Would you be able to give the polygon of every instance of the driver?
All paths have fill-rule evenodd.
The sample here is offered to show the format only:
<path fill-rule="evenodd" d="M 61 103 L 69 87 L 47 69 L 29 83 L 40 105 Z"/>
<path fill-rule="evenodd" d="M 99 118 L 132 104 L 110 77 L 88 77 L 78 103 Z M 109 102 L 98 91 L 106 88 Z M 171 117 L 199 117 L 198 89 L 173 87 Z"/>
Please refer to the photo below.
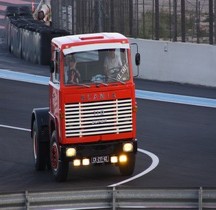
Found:
<path fill-rule="evenodd" d="M 80 74 L 76 67 L 77 62 L 76 61 L 74 57 L 72 57 L 69 62 L 69 68 L 68 75 L 68 79 L 67 83 L 74 84 L 78 84 L 80 79 Z"/>
<path fill-rule="evenodd" d="M 111 49 L 109 50 L 104 62 L 104 68 L 105 74 L 108 78 L 112 77 L 115 77 L 116 75 L 117 72 L 118 74 L 119 69 L 122 65 L 122 63 L 120 57 L 115 53 L 115 49 Z"/>

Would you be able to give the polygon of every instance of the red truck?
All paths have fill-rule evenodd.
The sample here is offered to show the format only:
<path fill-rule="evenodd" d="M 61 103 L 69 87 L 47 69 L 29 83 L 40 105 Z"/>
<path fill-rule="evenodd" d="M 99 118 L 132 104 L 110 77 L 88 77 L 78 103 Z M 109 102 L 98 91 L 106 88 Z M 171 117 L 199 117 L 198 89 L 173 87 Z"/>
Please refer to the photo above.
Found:
<path fill-rule="evenodd" d="M 67 177 L 69 166 L 78 167 L 92 165 L 101 165 L 112 164 L 119 167 L 121 175 L 131 175 L 134 171 L 137 148 L 136 129 L 136 118 L 137 106 L 135 98 L 135 85 L 133 79 L 132 65 L 130 44 L 127 38 L 121 34 L 117 33 L 95 33 L 91 34 L 73 35 L 53 38 L 51 43 L 52 51 L 51 72 L 49 84 L 49 107 L 45 108 L 37 108 L 33 109 L 31 119 L 31 135 L 33 142 L 33 150 L 36 170 L 40 170 L 51 169 L 53 175 L 56 181 L 65 181 Z M 136 66 L 140 64 L 140 55 L 136 52 L 135 59 Z"/>

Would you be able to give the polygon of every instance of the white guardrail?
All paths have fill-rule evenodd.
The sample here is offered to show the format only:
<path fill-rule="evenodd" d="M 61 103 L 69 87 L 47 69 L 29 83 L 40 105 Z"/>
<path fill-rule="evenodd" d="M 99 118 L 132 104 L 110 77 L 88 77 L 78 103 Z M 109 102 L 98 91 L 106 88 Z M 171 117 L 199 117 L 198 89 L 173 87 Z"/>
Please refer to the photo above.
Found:
<path fill-rule="evenodd" d="M 210 188 L 190 188 L 184 189 L 180 188 L 156 189 L 134 188 L 114 188 L 96 189 L 87 189 L 68 191 L 64 191 L 56 192 L 52 191 L 48 192 L 31 192 L 8 194 L 0 194 L 0 209 L 9 209 L 18 210 L 22 209 L 33 210 L 38 209 L 42 210 L 49 209 L 74 209 L 78 210 L 87 209 L 110 209 L 114 210 L 121 209 L 158 209 L 156 210 L 165 209 L 196 209 L 200 210 L 209 209 L 216 209 L 216 189 Z"/>

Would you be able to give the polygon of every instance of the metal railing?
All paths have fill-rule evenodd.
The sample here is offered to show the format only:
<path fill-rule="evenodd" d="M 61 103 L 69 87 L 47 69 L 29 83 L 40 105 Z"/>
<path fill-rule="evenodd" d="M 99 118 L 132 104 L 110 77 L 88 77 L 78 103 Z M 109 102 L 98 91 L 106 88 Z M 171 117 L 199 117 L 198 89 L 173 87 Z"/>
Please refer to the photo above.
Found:
<path fill-rule="evenodd" d="M 105 31 L 107 32 L 112 31 L 119 32 L 129 37 L 135 37 L 149 39 L 157 39 L 175 41 L 216 44 L 216 1 L 212 0 L 207 1 L 205 0 L 180 0 L 182 1 L 174 0 L 106 0 L 93 0 L 89 1 L 85 0 L 52 0 L 52 22 L 54 27 L 67 30 L 72 34 L 88 33 Z"/>
<path fill-rule="evenodd" d="M 207 209 L 216 209 L 216 189 L 198 188 L 179 189 L 175 188 L 161 189 L 129 188 L 123 188 L 109 187 L 111 188 L 99 189 L 83 189 L 70 191 L 50 192 L 31 192 L 8 194 L 0 194 L 0 209 L 25 209 L 29 210 L 38 209 L 52 209 L 67 208 L 79 210 L 84 209 L 111 209 L 115 210 L 120 209 L 194 209 L 202 210 Z"/>

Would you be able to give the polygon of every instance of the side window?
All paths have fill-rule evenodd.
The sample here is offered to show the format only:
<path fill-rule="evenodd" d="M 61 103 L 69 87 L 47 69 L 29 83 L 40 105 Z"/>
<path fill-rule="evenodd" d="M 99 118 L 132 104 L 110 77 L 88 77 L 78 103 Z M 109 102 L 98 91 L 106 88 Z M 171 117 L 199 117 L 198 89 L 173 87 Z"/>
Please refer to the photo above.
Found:
<path fill-rule="evenodd" d="M 54 58 L 53 56 L 54 60 L 54 71 L 52 75 L 52 79 L 54 83 L 59 83 L 60 79 L 60 52 L 56 50 L 55 52 L 54 50 Z"/>

